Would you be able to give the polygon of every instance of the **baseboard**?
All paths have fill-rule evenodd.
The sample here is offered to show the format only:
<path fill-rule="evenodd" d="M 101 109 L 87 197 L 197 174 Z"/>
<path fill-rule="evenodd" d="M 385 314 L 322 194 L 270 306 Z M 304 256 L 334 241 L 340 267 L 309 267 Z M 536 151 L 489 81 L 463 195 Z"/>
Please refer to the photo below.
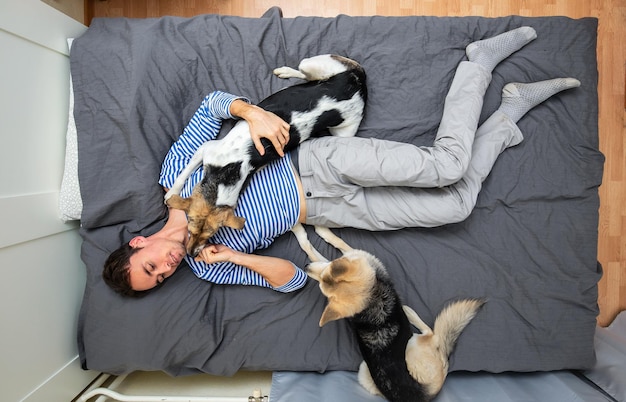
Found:
<path fill-rule="evenodd" d="M 77 355 L 73 360 L 40 385 L 20 402 L 66 402 L 71 401 L 77 397 L 93 380 L 100 372 L 82 370 L 79 360 Z"/>

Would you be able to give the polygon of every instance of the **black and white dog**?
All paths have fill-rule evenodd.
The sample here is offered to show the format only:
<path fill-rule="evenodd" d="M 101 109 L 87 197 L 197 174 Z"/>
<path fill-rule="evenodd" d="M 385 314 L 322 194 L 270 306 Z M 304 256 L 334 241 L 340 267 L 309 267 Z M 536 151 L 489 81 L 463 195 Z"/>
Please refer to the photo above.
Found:
<path fill-rule="evenodd" d="M 247 122 L 241 119 L 223 139 L 208 141 L 200 147 L 165 196 L 167 206 L 187 211 L 190 236 L 186 251 L 193 256 L 197 255 L 207 241 L 222 225 L 242 230 L 245 219 L 234 215 L 238 197 L 250 175 L 263 166 L 280 157 L 269 140 L 262 138 L 265 154 L 260 156 L 251 138 Z M 355 135 L 362 119 L 367 95 L 365 71 L 355 60 L 336 55 L 320 55 L 302 60 L 297 70 L 287 67 L 274 69 L 274 74 L 281 78 L 299 78 L 308 81 L 302 84 L 288 87 L 269 96 L 257 105 L 277 115 L 290 124 L 289 140 L 284 148 L 285 152 L 295 148 L 302 141 L 329 133 L 334 136 L 347 137 Z M 178 195 L 188 177 L 200 164 L 204 164 L 204 178 L 195 188 L 191 197 L 184 199 Z"/>

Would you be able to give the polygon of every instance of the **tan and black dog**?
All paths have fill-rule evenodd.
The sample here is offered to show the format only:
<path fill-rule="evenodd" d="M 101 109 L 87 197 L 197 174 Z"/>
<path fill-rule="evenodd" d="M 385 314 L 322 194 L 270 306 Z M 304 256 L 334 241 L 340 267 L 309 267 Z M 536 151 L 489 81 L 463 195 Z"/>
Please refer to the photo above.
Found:
<path fill-rule="evenodd" d="M 247 122 L 241 119 L 223 139 L 207 141 L 197 151 L 165 196 L 165 200 L 168 206 L 186 211 L 190 236 L 187 246 L 187 253 L 195 257 L 220 227 L 227 226 L 241 230 L 246 220 L 233 214 L 238 198 L 249 176 L 261 167 L 280 157 L 268 139 L 262 138 L 266 154 L 260 155 L 253 143 Z M 350 137 L 355 135 L 362 119 L 367 95 L 365 71 L 357 62 L 345 57 L 334 55 L 321 55 L 302 60 L 298 70 L 288 67 L 274 69 L 274 74 L 281 78 L 300 78 L 308 82 L 282 89 L 260 102 L 258 106 L 277 115 L 290 124 L 289 140 L 284 148 L 285 152 L 292 150 L 304 140 L 329 133 L 334 136 Z M 195 186 L 191 197 L 184 199 L 179 196 L 186 180 L 201 164 L 205 167 L 203 179 Z"/>
<path fill-rule="evenodd" d="M 403 305 L 384 266 L 376 257 L 362 250 L 353 249 L 326 228 L 316 227 L 316 232 L 325 240 L 342 252 L 343 256 L 332 261 L 319 261 L 320 254 L 307 242 L 305 229 L 299 225 L 293 230 L 302 246 L 313 262 L 307 267 L 308 275 L 319 282 L 320 291 L 328 298 L 328 303 L 319 322 L 320 326 L 342 318 L 348 319 L 357 336 L 359 347 L 364 359 L 359 369 L 359 383 L 371 393 L 381 395 L 393 402 L 430 401 L 440 391 L 448 372 L 448 360 L 460 334 L 474 317 L 485 301 L 478 299 L 466 299 L 453 302 L 446 306 L 435 319 L 434 330 L 427 326 L 411 308 Z M 413 333 L 411 324 L 421 332 Z"/>

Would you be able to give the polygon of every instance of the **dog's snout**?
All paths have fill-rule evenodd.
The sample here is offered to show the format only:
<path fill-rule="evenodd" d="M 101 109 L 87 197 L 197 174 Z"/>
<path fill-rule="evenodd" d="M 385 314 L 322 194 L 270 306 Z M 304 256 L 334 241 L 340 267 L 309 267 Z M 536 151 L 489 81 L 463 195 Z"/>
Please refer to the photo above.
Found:
<path fill-rule="evenodd" d="M 190 239 L 189 243 L 186 250 L 187 254 L 191 256 L 192 258 L 196 258 L 200 253 L 202 251 L 203 247 L 196 244 Z"/>
<path fill-rule="evenodd" d="M 199 245 L 193 249 L 192 252 L 192 256 L 195 258 L 200 254 L 204 247 L 203 245 Z"/>

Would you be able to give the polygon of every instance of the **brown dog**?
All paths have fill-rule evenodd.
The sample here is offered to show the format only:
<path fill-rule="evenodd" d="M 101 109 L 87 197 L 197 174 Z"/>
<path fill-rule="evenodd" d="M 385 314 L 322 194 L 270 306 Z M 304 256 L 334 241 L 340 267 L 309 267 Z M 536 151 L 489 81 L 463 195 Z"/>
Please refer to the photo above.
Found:
<path fill-rule="evenodd" d="M 407 306 L 402 306 L 400 299 L 384 266 L 376 257 L 362 250 L 353 249 L 326 228 L 316 228 L 316 232 L 325 240 L 343 252 L 343 256 L 333 261 L 319 261 L 319 255 L 303 236 L 304 227 L 294 229 L 297 238 L 313 262 L 307 268 L 308 275 L 319 282 L 320 290 L 329 300 L 320 320 L 320 325 L 346 317 L 355 331 L 364 361 L 359 368 L 359 383 L 371 393 L 382 395 L 391 402 L 428 401 L 435 397 L 440 390 L 448 373 L 448 359 L 454 348 L 457 338 L 473 318 L 485 301 L 475 299 L 469 299 L 452 302 L 435 318 L 434 331 L 420 319 L 416 312 Z M 418 328 L 419 334 L 412 332 L 411 324 Z"/>

